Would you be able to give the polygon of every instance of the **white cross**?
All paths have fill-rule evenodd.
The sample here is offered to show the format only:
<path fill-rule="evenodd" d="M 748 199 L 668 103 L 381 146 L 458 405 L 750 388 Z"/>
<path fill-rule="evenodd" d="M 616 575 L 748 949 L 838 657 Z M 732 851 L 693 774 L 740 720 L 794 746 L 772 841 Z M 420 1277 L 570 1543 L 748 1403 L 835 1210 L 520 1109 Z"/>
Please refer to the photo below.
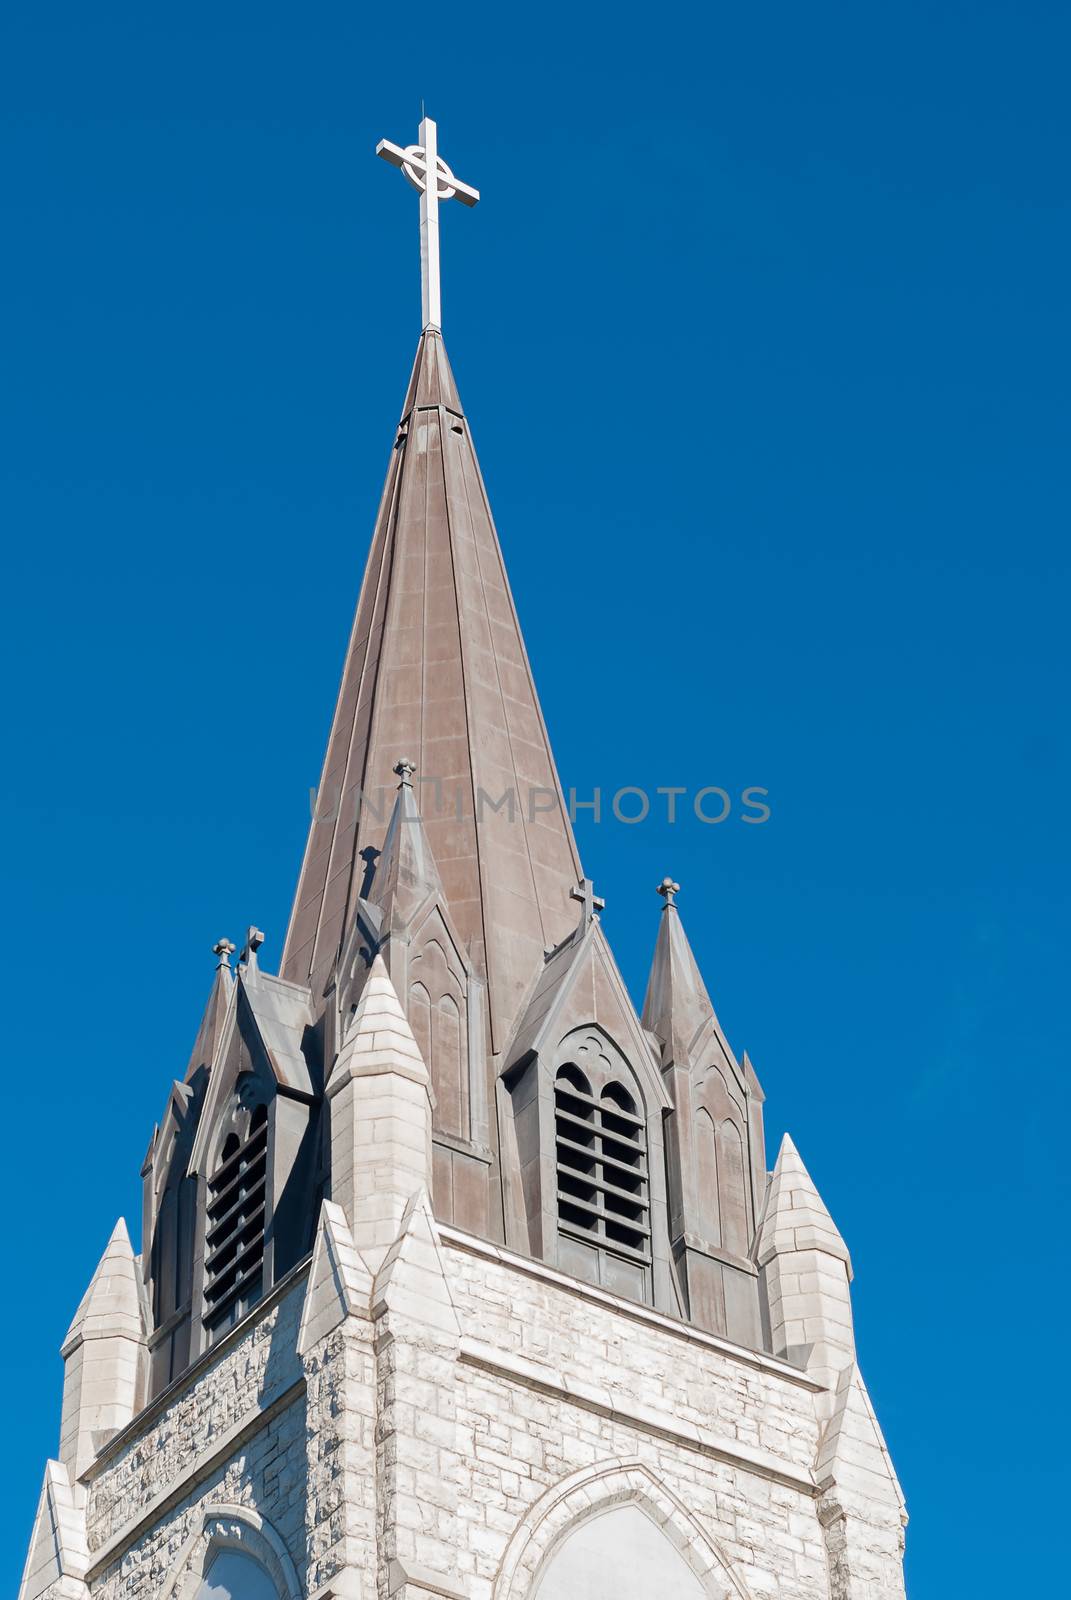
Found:
<path fill-rule="evenodd" d="M 588 922 L 594 919 L 605 907 L 605 900 L 594 893 L 594 886 L 592 880 L 588 878 L 582 878 L 578 887 L 570 890 L 570 897 L 584 905 L 584 921 Z"/>
<path fill-rule="evenodd" d="M 459 181 L 444 161 L 438 156 L 436 123 L 425 116 L 419 126 L 420 143 L 403 149 L 387 140 L 381 140 L 376 148 L 377 155 L 401 169 L 408 182 L 420 193 L 420 225 L 423 327 L 441 328 L 441 298 L 438 206 L 440 201 L 455 198 L 471 208 L 480 198 L 479 191 Z M 435 181 L 429 185 L 428 172 L 435 173 Z"/>

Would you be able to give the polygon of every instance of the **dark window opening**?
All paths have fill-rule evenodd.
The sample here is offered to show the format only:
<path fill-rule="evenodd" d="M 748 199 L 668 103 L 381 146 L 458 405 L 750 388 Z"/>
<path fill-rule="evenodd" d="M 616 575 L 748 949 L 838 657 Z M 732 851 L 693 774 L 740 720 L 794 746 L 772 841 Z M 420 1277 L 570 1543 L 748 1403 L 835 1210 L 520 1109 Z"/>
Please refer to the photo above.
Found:
<path fill-rule="evenodd" d="M 234 1322 L 262 1293 L 266 1206 L 267 1142 L 267 1108 L 261 1104 L 252 1114 L 249 1134 L 243 1142 L 233 1133 L 225 1141 L 218 1168 L 209 1181 L 205 1244 L 205 1322 L 214 1329 Z"/>
<path fill-rule="evenodd" d="M 650 1260 L 649 1195 L 644 1121 L 637 1113 L 636 1101 L 620 1083 L 610 1081 L 597 1096 L 583 1073 L 571 1062 L 559 1069 L 555 1084 L 555 1125 L 558 1219 L 562 1230 L 644 1265 Z"/>

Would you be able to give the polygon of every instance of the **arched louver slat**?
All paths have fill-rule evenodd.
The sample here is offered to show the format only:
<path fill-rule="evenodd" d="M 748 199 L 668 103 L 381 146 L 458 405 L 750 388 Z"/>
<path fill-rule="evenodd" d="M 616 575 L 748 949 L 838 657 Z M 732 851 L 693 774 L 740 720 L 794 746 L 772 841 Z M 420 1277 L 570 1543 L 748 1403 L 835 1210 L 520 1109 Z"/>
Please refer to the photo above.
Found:
<path fill-rule="evenodd" d="M 210 1179 L 205 1244 L 205 1321 L 214 1327 L 259 1296 L 262 1280 L 266 1211 L 267 1140 L 267 1109 L 260 1105 L 253 1114 L 248 1137 L 241 1144 L 233 1133 L 225 1145 L 219 1167 Z"/>
<path fill-rule="evenodd" d="M 638 1262 L 650 1261 L 649 1193 L 644 1121 L 637 1113 L 635 1100 L 620 1083 L 610 1082 L 597 1097 L 581 1070 L 569 1062 L 558 1070 L 555 1085 L 555 1126 L 558 1215 L 561 1229 Z"/>

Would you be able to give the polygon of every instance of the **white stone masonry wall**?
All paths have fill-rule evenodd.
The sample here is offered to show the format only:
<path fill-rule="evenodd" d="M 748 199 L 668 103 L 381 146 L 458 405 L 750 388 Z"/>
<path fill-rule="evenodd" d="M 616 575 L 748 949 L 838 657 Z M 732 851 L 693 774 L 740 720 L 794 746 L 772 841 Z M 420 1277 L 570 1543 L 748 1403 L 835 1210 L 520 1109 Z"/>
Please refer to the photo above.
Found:
<path fill-rule="evenodd" d="M 267 1521 L 282 1540 L 299 1573 L 305 1566 L 306 1416 L 303 1375 L 295 1347 L 304 1291 L 300 1280 L 167 1405 L 150 1410 L 146 1426 L 113 1454 L 108 1451 L 90 1481 L 87 1514 L 91 1593 L 105 1600 L 157 1600 L 206 1507 L 222 1504 L 245 1507 Z"/>
<path fill-rule="evenodd" d="M 591 1298 L 454 1248 L 449 1251 L 450 1282 L 462 1327 L 458 1414 L 465 1478 L 459 1498 L 460 1568 L 470 1600 L 489 1600 L 511 1536 L 539 1499 L 570 1474 L 611 1461 L 638 1461 L 684 1505 L 725 1557 L 749 1594 L 788 1600 L 829 1600 L 829 1577 L 811 1470 L 819 1437 L 813 1386 L 742 1364 L 712 1346 L 667 1331 L 663 1318 L 645 1324 Z"/>

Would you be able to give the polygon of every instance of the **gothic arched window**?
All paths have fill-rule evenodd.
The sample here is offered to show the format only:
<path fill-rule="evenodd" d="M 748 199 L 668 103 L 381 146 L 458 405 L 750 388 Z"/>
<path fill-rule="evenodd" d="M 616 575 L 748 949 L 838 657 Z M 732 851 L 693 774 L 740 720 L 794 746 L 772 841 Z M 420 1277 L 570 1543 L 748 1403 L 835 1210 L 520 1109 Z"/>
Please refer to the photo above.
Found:
<path fill-rule="evenodd" d="M 268 1112 L 264 1103 L 252 1110 L 245 1138 L 233 1131 L 225 1139 L 215 1171 L 209 1176 L 204 1259 L 206 1322 L 214 1331 L 231 1325 L 259 1298 L 262 1288 L 267 1191 Z"/>
<path fill-rule="evenodd" d="M 261 1564 L 240 1550 L 221 1549 L 212 1561 L 195 1593 L 194 1600 L 279 1600 L 274 1582 Z"/>
<path fill-rule="evenodd" d="M 645 1123 L 634 1092 L 621 1081 L 608 1054 L 582 1047 L 575 1052 L 584 1056 L 584 1071 L 574 1060 L 565 1061 L 557 1071 L 554 1091 L 556 1172 L 559 1231 L 564 1238 L 597 1250 L 605 1269 L 598 1275 L 610 1286 L 636 1290 L 650 1263 L 649 1188 Z M 567 1246 L 562 1264 L 578 1266 L 585 1257 L 570 1254 Z"/>
<path fill-rule="evenodd" d="M 715 1065 L 705 1075 L 698 1091 L 699 1104 L 695 1114 L 696 1155 L 699 1196 L 699 1227 L 706 1242 L 724 1249 L 741 1258 L 746 1258 L 750 1246 L 752 1221 L 745 1113 L 738 1096 L 731 1094 L 724 1075 Z"/>
<path fill-rule="evenodd" d="M 658 1525 L 638 1506 L 626 1505 L 589 1518 L 564 1540 L 539 1578 L 535 1600 L 573 1600 L 580 1595 L 586 1600 L 648 1600 L 652 1594 L 672 1595 L 675 1600 L 705 1600 L 708 1591 Z"/>

